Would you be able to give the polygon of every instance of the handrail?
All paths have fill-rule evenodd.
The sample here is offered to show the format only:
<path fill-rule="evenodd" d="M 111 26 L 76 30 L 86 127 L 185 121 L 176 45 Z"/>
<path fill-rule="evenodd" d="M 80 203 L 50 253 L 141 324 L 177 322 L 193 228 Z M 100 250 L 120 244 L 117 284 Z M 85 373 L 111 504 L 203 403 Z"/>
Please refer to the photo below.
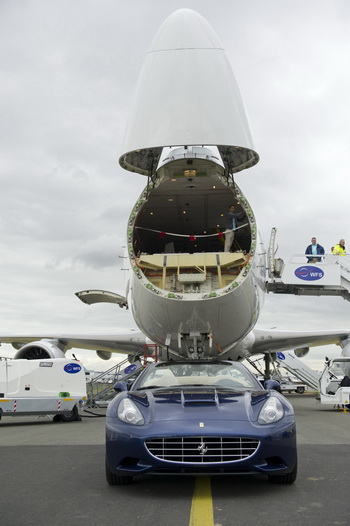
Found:
<path fill-rule="evenodd" d="M 329 253 L 315 255 L 302 253 L 302 254 L 298 253 L 290 256 L 288 263 L 298 263 L 311 264 L 309 265 L 316 264 L 337 264 L 341 261 L 346 261 L 350 262 L 350 255 L 341 255 Z M 308 263 L 308 259 L 312 258 L 320 258 L 318 262 L 312 263 L 313 262 Z M 299 260 L 302 259 L 302 261 Z"/>

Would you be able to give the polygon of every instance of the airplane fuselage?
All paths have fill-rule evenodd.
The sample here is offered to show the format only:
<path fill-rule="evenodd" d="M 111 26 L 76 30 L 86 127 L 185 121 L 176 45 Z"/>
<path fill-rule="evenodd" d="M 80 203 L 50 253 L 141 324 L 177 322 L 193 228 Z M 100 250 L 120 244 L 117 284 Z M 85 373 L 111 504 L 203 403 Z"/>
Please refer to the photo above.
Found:
<path fill-rule="evenodd" d="M 142 332 L 159 345 L 167 347 L 172 354 L 189 357 L 213 356 L 227 352 L 247 335 L 256 323 L 264 297 L 265 283 L 265 253 L 258 234 L 253 211 L 232 177 L 225 176 L 224 168 L 214 149 L 207 147 L 174 148 L 164 155 L 160 166 L 137 202 L 130 216 L 128 227 L 128 246 L 132 273 L 129 301 L 135 320 Z M 224 253 L 225 224 L 228 208 L 232 203 L 240 217 L 231 251 Z"/>

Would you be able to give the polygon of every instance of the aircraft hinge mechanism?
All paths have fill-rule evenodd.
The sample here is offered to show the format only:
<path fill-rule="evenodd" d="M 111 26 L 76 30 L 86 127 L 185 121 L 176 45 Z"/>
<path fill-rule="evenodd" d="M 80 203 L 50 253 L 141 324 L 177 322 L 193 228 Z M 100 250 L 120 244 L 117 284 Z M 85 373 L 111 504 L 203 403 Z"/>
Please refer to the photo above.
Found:
<path fill-rule="evenodd" d="M 187 333 L 178 333 L 178 340 L 179 350 L 187 352 L 187 357 L 192 360 L 208 358 L 209 356 L 209 351 L 212 345 L 212 339 L 208 333 L 192 332 Z"/>

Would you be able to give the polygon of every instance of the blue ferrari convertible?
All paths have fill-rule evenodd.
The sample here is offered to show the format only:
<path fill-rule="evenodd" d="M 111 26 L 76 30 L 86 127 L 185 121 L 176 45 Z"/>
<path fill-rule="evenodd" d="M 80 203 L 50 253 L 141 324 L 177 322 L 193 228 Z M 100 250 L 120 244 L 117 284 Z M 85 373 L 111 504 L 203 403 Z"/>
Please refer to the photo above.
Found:
<path fill-rule="evenodd" d="M 239 363 L 228 361 L 173 361 L 154 363 L 145 368 L 130 387 L 126 382 L 116 383 L 115 388 L 119 393 L 109 405 L 106 417 L 106 478 L 110 485 L 130 484 L 136 475 L 149 474 L 266 474 L 272 483 L 290 484 L 295 481 L 297 474 L 296 428 L 293 408 L 284 396 L 273 390 L 265 390 L 248 369 Z"/>

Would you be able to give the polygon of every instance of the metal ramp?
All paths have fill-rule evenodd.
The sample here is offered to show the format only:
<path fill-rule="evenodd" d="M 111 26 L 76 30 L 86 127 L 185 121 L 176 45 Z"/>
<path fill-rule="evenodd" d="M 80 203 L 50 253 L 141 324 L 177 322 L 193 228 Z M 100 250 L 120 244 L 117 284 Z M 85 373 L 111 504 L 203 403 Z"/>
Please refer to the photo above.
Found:
<path fill-rule="evenodd" d="M 319 261 L 312 263 L 308 263 L 305 254 L 299 254 L 291 257 L 290 261 L 286 264 L 280 259 L 271 259 L 269 269 L 269 280 L 267 284 L 267 291 L 276 294 L 290 294 L 302 296 L 339 296 L 350 302 L 350 256 L 338 256 L 331 254 L 324 255 Z"/>

